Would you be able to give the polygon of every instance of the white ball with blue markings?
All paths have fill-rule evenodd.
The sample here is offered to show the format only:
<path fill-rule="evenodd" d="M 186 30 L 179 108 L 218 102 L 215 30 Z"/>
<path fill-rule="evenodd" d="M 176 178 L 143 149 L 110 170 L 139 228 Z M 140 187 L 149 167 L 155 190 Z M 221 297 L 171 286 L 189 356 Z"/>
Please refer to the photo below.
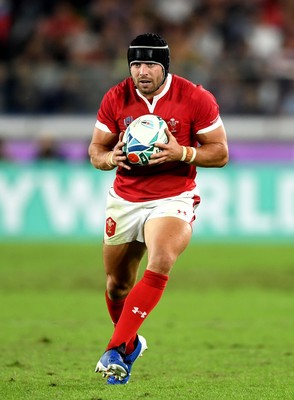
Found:
<path fill-rule="evenodd" d="M 146 114 L 135 119 L 127 128 L 124 135 L 123 140 L 125 144 L 123 147 L 123 151 L 126 156 L 128 161 L 132 164 L 141 166 L 149 163 L 150 156 L 153 154 L 162 151 L 154 145 L 156 142 L 161 143 L 167 143 L 168 139 L 164 129 L 167 128 L 166 122 L 159 116 L 152 114 Z"/>

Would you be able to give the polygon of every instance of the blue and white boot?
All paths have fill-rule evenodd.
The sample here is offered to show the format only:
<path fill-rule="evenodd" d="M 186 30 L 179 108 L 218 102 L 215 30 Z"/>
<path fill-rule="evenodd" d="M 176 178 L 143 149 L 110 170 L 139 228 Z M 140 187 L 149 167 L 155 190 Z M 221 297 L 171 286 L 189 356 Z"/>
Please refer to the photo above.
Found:
<path fill-rule="evenodd" d="M 112 349 L 105 352 L 98 362 L 94 372 L 102 373 L 103 377 L 111 377 L 115 378 L 119 382 L 127 378 L 129 374 L 129 367 L 124 361 L 120 353 L 116 349 Z"/>
<path fill-rule="evenodd" d="M 107 378 L 107 383 L 112 385 L 119 384 L 127 384 L 129 380 L 131 374 L 131 370 L 134 362 L 140 357 L 143 356 L 143 352 L 147 349 L 148 349 L 146 340 L 143 336 L 139 335 L 138 336 L 138 342 L 136 347 L 132 353 L 127 355 L 123 358 L 123 362 L 127 365 L 128 369 L 128 373 L 124 378 L 120 379 L 121 378 L 116 379 L 116 374 L 113 374 Z"/>

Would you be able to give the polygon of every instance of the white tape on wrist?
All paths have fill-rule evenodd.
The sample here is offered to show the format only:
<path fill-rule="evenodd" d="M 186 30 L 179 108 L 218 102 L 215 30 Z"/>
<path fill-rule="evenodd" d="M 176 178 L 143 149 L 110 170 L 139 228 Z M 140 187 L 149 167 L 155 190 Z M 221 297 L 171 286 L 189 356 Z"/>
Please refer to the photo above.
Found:
<path fill-rule="evenodd" d="M 192 147 L 193 154 L 191 160 L 189 162 L 190 164 L 195 160 L 197 151 L 195 147 Z"/>
<path fill-rule="evenodd" d="M 186 146 L 182 146 L 183 151 L 182 158 L 181 157 L 180 161 L 184 161 L 186 158 L 187 153 L 187 149 Z"/>
<path fill-rule="evenodd" d="M 108 153 L 107 154 L 105 162 L 106 163 L 108 167 L 112 168 L 116 166 L 116 165 L 113 161 L 113 156 L 114 152 L 112 151 L 111 151 Z"/>

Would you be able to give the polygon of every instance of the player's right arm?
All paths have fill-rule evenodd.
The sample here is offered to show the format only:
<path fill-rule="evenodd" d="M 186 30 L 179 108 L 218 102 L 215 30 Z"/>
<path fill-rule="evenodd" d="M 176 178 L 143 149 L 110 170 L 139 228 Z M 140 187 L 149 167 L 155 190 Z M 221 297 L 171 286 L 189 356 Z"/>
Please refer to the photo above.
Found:
<path fill-rule="evenodd" d="M 118 136 L 110 132 L 106 132 L 96 127 L 94 127 L 91 141 L 88 150 L 89 155 L 91 164 L 97 169 L 106 170 L 111 170 L 118 166 L 119 166 L 129 169 L 131 168 L 123 162 L 127 159 L 126 158 L 123 153 L 122 148 L 124 143 L 122 142 L 123 132 Z"/>
<path fill-rule="evenodd" d="M 111 170 L 118 166 L 123 168 L 130 169 L 130 166 L 125 164 L 126 158 L 122 150 L 124 144 L 122 140 L 123 136 L 123 131 L 119 135 L 120 129 L 117 121 L 119 112 L 116 110 L 120 108 L 121 101 L 118 99 L 123 98 L 124 93 L 120 91 L 120 87 L 117 86 L 112 88 L 104 95 L 98 111 L 95 125 L 92 136 L 92 139 L 88 149 L 88 153 L 92 164 L 96 169 L 107 170 Z"/>

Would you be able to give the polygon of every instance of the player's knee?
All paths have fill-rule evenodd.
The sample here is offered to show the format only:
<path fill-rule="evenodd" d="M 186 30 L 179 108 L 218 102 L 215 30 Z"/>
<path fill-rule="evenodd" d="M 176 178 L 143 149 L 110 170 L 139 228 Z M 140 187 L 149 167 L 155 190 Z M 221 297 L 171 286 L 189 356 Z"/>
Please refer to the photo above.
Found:
<path fill-rule="evenodd" d="M 125 298 L 128 294 L 132 287 L 132 284 L 124 282 L 120 282 L 115 280 L 110 277 L 108 277 L 107 282 L 107 291 L 108 295 L 111 300 L 119 300 Z"/>
<path fill-rule="evenodd" d="M 147 266 L 149 270 L 163 274 L 169 274 L 169 273 L 173 266 L 176 260 L 176 259 L 173 255 L 168 253 L 163 252 L 161 253 L 153 256 L 149 258 L 148 266 Z"/>

